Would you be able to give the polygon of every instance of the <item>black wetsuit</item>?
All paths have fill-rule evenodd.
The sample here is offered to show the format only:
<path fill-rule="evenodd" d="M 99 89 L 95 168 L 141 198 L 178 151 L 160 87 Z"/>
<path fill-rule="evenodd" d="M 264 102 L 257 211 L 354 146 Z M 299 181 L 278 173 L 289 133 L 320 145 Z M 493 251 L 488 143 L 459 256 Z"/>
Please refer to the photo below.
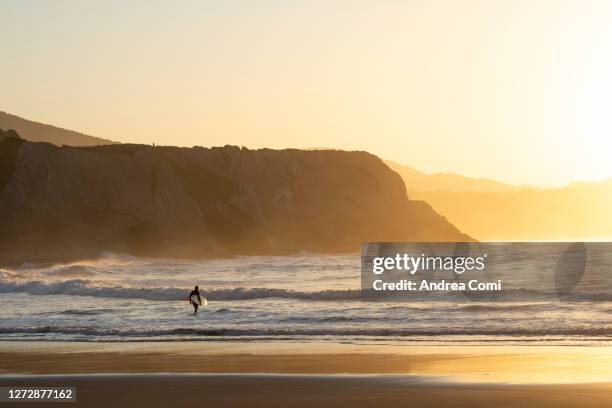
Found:
<path fill-rule="evenodd" d="M 199 292 L 199 291 L 193 290 L 190 294 L 189 296 L 189 300 L 194 308 L 194 314 L 196 314 L 198 309 L 199 304 L 201 304 L 201 298 Z M 193 295 L 197 295 L 198 301 L 199 302 L 193 302 L 192 297 Z"/>

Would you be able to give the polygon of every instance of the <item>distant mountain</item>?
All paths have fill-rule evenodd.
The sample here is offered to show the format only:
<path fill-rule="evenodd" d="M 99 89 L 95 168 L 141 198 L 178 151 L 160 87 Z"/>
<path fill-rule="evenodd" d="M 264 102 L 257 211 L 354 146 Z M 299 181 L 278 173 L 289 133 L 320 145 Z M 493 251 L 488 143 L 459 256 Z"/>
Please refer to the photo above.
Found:
<path fill-rule="evenodd" d="M 229 146 L 214 148 L 184 148 L 126 144 L 89 147 L 58 147 L 44 143 L 32 143 L 16 138 L 12 133 L 0 139 L 0 249 L 0 262 L 12 263 L 93 257 L 103 252 L 120 252 L 146 256 L 191 257 L 228 256 L 239 254 L 286 254 L 298 251 L 323 252 L 358 252 L 362 241 L 459 241 L 472 240 L 421 201 L 409 200 L 402 179 L 377 157 L 365 152 L 248 149 Z"/>
<path fill-rule="evenodd" d="M 425 201 L 462 231 L 478 240 L 487 241 L 573 240 L 612 239 L 612 179 L 595 182 L 574 182 L 563 188 L 543 188 L 514 186 L 488 179 L 476 179 L 455 174 L 441 173 L 427 175 L 408 166 L 386 161 L 387 165 L 397 172 L 404 180 L 409 197 L 413 199 Z"/>
<path fill-rule="evenodd" d="M 463 231 L 479 240 L 490 241 L 557 240 L 612 239 L 612 181 L 607 180 L 596 183 L 572 183 L 566 187 L 554 189 L 536 189 L 505 192 L 478 192 L 432 191 L 412 192 L 411 198 L 426 201 L 438 212 Z"/>
<path fill-rule="evenodd" d="M 480 240 L 487 241 L 573 240 L 612 239 L 612 180 L 608 179 L 600 182 L 584 182 L 572 183 L 564 188 L 522 190 L 502 193 L 486 192 L 436 191 L 427 191 L 413 192 L 411 198 L 426 201 L 438 212 L 463 231 Z"/>
<path fill-rule="evenodd" d="M 437 190 L 448 191 L 464 191 L 487 192 L 506 192 L 520 190 L 527 187 L 521 187 L 507 184 L 493 180 L 484 178 L 472 178 L 452 173 L 442 173 L 426 174 L 408 166 L 387 160 L 384 162 L 393 170 L 400 174 L 406 185 L 409 195 L 413 191 L 433 191 Z"/>
<path fill-rule="evenodd" d="M 22 138 L 29 141 L 40 142 L 48 142 L 60 146 L 64 145 L 77 146 L 89 146 L 111 144 L 116 143 L 109 140 L 87 135 L 82 133 L 61 128 L 28 120 L 15 115 L 0 111 L 0 129 L 5 130 L 13 129 L 17 131 Z"/>

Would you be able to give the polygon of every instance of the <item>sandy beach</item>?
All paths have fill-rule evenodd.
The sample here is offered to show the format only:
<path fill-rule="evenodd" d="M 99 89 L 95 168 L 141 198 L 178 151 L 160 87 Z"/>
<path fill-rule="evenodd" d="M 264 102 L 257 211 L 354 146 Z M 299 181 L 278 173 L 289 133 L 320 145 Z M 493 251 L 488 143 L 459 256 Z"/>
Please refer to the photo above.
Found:
<path fill-rule="evenodd" d="M 15 385 L 21 386 L 52 385 L 77 387 L 77 406 L 132 406 L 138 402 L 151 407 L 184 406 L 195 403 L 228 406 L 256 405 L 277 406 L 370 406 L 377 404 L 388 406 L 433 406 L 572 407 L 603 407 L 612 405 L 612 377 L 608 370 L 612 365 L 612 350 L 606 347 L 478 346 L 384 346 L 328 344 L 211 343 L 197 344 L 139 343 L 56 343 L 2 342 L 0 346 L 0 386 Z"/>
<path fill-rule="evenodd" d="M 428 378 L 397 376 L 382 376 L 257 375 L 226 375 L 136 374 L 132 375 L 32 376 L 15 379 L 7 378 L 0 381 L 0 385 L 65 385 L 75 386 L 77 390 L 77 403 L 54 403 L 53 406 L 130 407 L 143 404 L 149 407 L 184 407 L 192 405 L 209 406 L 213 405 L 224 406 L 310 407 L 314 406 L 359 407 L 381 406 L 388 407 L 491 407 L 609 407 L 612 402 L 612 384 L 562 385 L 519 385 L 443 383 Z M 18 406 L 40 406 L 37 402 Z"/>

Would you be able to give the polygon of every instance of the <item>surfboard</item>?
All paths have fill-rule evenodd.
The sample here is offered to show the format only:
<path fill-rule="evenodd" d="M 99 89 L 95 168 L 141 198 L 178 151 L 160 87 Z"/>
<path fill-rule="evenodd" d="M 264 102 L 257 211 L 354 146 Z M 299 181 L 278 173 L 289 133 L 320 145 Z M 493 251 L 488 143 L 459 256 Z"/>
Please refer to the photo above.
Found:
<path fill-rule="evenodd" d="M 192 295 L 190 299 L 192 303 L 194 303 L 205 306 L 207 305 L 207 299 L 204 298 L 200 296 L 201 300 L 201 303 L 198 299 L 198 296 L 196 295 Z"/>

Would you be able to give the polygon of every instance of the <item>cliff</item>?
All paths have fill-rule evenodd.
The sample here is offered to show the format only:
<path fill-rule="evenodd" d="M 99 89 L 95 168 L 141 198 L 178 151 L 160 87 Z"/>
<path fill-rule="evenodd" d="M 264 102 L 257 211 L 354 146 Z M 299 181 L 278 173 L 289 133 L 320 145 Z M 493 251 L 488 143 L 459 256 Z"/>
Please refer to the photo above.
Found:
<path fill-rule="evenodd" d="M 107 251 L 150 256 L 189 257 L 228 256 L 236 254 L 283 254 L 298 251 L 329 252 L 358 251 L 361 241 L 452 241 L 469 239 L 423 202 L 408 200 L 403 180 L 377 157 L 364 152 L 281 150 L 251 150 L 230 146 L 209 149 L 199 148 L 153 147 L 145 145 L 111 145 L 91 147 L 59 147 L 49 144 L 5 138 L 0 141 L 0 262 L 6 263 L 91 257 Z"/>

